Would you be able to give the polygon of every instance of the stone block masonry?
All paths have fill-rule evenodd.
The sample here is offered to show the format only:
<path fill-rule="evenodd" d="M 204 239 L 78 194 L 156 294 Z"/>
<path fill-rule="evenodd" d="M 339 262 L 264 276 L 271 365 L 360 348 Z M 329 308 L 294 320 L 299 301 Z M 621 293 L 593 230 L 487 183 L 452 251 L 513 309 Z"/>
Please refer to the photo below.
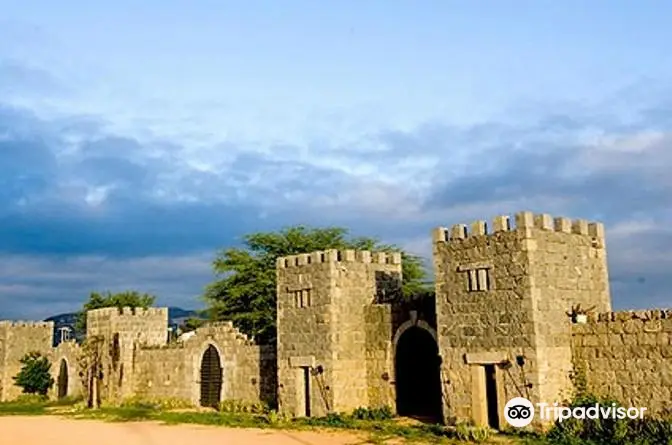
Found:
<path fill-rule="evenodd" d="M 444 411 L 449 412 L 457 419 L 487 422 L 494 426 L 502 422 L 503 418 L 492 419 L 487 405 L 494 402 L 500 415 L 505 401 L 514 396 L 523 396 L 535 401 L 555 401 L 570 388 L 571 355 L 570 326 L 566 313 L 575 305 L 595 306 L 601 310 L 610 310 L 604 235 L 602 224 L 521 211 L 512 219 L 507 216 L 496 217 L 490 234 L 485 221 L 477 221 L 469 225 L 457 224 L 448 229 L 439 227 L 433 231 L 433 252 L 435 268 L 440 351 L 443 357 L 443 374 L 448 382 Z M 487 379 L 496 380 L 496 391 L 487 397 Z"/>
<path fill-rule="evenodd" d="M 275 397 L 274 370 L 275 358 L 274 349 L 257 345 L 252 342 L 229 322 L 208 325 L 198 329 L 195 334 L 182 342 L 157 346 L 141 346 L 136 350 L 133 373 L 137 376 L 134 392 L 137 396 L 152 399 L 180 399 L 198 405 L 201 399 L 200 386 L 201 376 L 200 372 L 204 354 L 208 347 L 213 346 L 219 355 L 221 371 L 221 390 L 219 400 L 238 400 L 252 403 L 262 401 L 273 404 Z"/>
<path fill-rule="evenodd" d="M 672 398 L 672 310 L 649 310 L 599 313 L 591 315 L 587 324 L 572 324 L 572 348 L 575 367 L 580 376 L 584 378 L 588 390 L 603 395 L 615 398 L 627 406 L 647 407 L 650 412 L 661 412 L 669 409 Z"/>
<path fill-rule="evenodd" d="M 17 375 L 21 368 L 20 360 L 28 353 L 35 351 L 47 356 L 52 351 L 52 345 L 54 326 L 54 322 L 7 321 L 0 321 L 0 401 L 4 401 L 14 399 L 22 393 L 22 389 L 14 384 L 13 377 Z"/>
<path fill-rule="evenodd" d="M 55 383 L 50 393 L 50 397 L 54 399 L 65 397 L 77 398 L 83 395 L 82 378 L 79 374 L 79 359 L 81 352 L 80 346 L 74 340 L 70 340 L 59 343 L 57 347 L 53 348 L 47 356 L 52 364 L 51 369 L 51 373 Z"/>
<path fill-rule="evenodd" d="M 329 250 L 278 259 L 277 278 L 278 344 L 278 403 L 282 411 L 295 416 L 323 415 L 332 411 L 350 411 L 361 406 L 369 406 L 370 380 L 375 379 L 374 387 L 389 387 L 389 383 L 381 385 L 381 359 L 377 351 L 367 350 L 367 338 L 388 350 L 391 339 L 389 325 L 369 323 L 367 331 L 366 308 L 391 295 L 401 288 L 401 255 L 397 253 Z M 375 402 L 388 401 L 387 391 L 373 390 Z M 374 326 L 378 326 L 385 340 L 378 339 Z M 368 371 L 375 367 L 379 368 L 376 372 Z"/>
<path fill-rule="evenodd" d="M 103 397 L 107 400 L 119 402 L 125 399 L 133 397 L 135 384 L 133 370 L 135 349 L 138 345 L 157 346 L 165 345 L 168 340 L 168 308 L 117 308 L 113 307 L 93 310 L 87 312 L 87 336 L 101 336 L 107 348 L 108 353 L 104 357 L 104 378 L 102 391 Z"/>
<path fill-rule="evenodd" d="M 330 250 L 289 256 L 277 259 L 277 345 L 256 345 L 229 322 L 208 324 L 176 342 L 168 341 L 167 308 L 132 309 L 102 308 L 87 313 L 88 335 L 101 337 L 104 343 L 103 403 L 116 403 L 132 397 L 152 399 L 176 399 L 205 406 L 215 406 L 223 400 L 265 401 L 291 416 L 317 416 L 364 407 L 390 406 L 413 416 L 442 416 L 446 422 L 464 420 L 499 428 L 504 426 L 503 406 L 511 397 L 522 396 L 536 402 L 554 403 L 572 395 L 579 380 L 589 390 L 618 399 L 621 403 L 647 407 L 652 414 L 663 410 L 672 398 L 672 310 L 611 312 L 605 230 L 601 223 L 522 211 L 513 217 L 496 216 L 490 229 L 485 221 L 436 228 L 432 233 L 436 297 L 411 304 L 402 298 L 402 261 L 399 253 Z M 20 370 L 19 358 L 34 349 L 49 356 L 55 380 L 69 383 L 54 388 L 52 396 L 76 395 L 82 390 L 75 363 L 82 350 L 71 341 L 52 348 L 53 323 L 0 322 L 0 400 L 8 400 L 21 394 L 11 378 Z M 595 312 L 584 325 L 568 315 L 580 307 Z M 418 401 L 418 393 L 436 395 L 428 398 Z M 569 378 L 579 370 L 583 380 Z"/>

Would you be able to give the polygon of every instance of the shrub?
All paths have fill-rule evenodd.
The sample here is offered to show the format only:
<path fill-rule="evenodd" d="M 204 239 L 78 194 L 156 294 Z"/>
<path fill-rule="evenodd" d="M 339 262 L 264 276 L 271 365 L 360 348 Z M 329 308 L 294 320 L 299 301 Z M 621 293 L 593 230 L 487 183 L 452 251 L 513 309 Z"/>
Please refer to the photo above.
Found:
<path fill-rule="evenodd" d="M 260 402 L 256 402 L 252 403 L 239 400 L 223 400 L 219 405 L 219 411 L 224 413 L 239 414 L 264 414 L 269 412 L 268 406 L 265 404 Z"/>
<path fill-rule="evenodd" d="M 288 423 L 290 419 L 285 415 L 275 410 L 272 410 L 267 413 L 265 417 L 268 424 L 273 426 L 277 426 L 279 425 Z"/>
<path fill-rule="evenodd" d="M 34 394 L 46 396 L 55 382 L 50 372 L 51 365 L 48 359 L 37 352 L 30 352 L 20 359 L 22 367 L 18 374 L 14 377 L 15 385 L 21 387 L 24 394 Z"/>
<path fill-rule="evenodd" d="M 13 401 L 13 403 L 25 405 L 40 405 L 45 404 L 49 399 L 45 396 L 40 394 L 30 393 L 23 393 Z"/>
<path fill-rule="evenodd" d="M 176 398 L 145 398 L 134 396 L 135 397 L 126 398 L 121 404 L 122 407 L 128 407 L 143 408 L 159 410 L 170 410 L 192 408 L 193 404 L 189 401 Z"/>
<path fill-rule="evenodd" d="M 455 436 L 459 441 L 473 442 L 480 443 L 485 442 L 489 439 L 491 434 L 491 430 L 487 427 L 480 427 L 471 425 L 467 423 L 458 423 L 455 428 Z"/>
<path fill-rule="evenodd" d="M 372 408 L 367 408 L 361 407 L 354 410 L 351 416 L 356 419 L 361 420 L 382 421 L 392 419 L 394 416 L 392 409 L 388 406 L 382 406 L 384 407 Z"/>
<path fill-rule="evenodd" d="M 659 417 L 645 416 L 641 419 L 616 419 L 612 418 L 580 419 L 571 418 L 555 424 L 546 436 L 553 443 L 564 445 L 595 444 L 603 445 L 663 445 L 672 444 L 672 419 L 665 416 Z M 620 407 L 621 405 L 610 399 L 597 397 L 593 395 L 584 395 L 576 398 L 569 406 L 570 408 L 581 407 L 587 408 L 598 403 L 602 406 L 610 406 Z"/>

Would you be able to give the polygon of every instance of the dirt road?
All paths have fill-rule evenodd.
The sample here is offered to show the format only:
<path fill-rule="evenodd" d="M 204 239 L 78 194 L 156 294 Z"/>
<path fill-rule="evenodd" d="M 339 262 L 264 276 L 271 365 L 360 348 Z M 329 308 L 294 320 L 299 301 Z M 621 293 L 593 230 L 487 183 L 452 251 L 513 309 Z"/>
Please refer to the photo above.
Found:
<path fill-rule="evenodd" d="M 87 420 L 77 420 L 43 416 L 29 417 L 9 416 L 0 418 L 0 444 L 43 445 L 118 445 L 122 443 L 126 445 L 244 445 L 342 445 L 363 444 L 363 438 L 351 434 L 304 431 L 291 431 L 286 432 L 275 430 L 243 429 L 189 425 L 168 426 L 155 423 L 111 423 Z"/>

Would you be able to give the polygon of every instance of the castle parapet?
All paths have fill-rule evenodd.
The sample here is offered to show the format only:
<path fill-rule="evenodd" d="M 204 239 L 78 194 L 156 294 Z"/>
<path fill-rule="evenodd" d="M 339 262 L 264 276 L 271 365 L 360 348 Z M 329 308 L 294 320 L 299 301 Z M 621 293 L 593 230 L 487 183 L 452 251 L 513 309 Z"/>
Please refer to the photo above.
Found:
<path fill-rule="evenodd" d="M 94 309 L 87 311 L 87 313 L 96 316 L 104 317 L 109 316 L 131 316 L 148 317 L 161 316 L 165 313 L 167 313 L 167 308 L 151 307 L 147 308 L 135 307 L 108 307 L 106 308 Z"/>
<path fill-rule="evenodd" d="M 589 314 L 588 319 L 593 322 L 613 322 L 633 320 L 653 321 L 654 320 L 672 320 L 672 309 L 651 309 L 649 310 L 617 311 L 615 312 L 604 312 Z"/>
<path fill-rule="evenodd" d="M 10 321 L 6 320 L 4 321 L 0 321 L 0 327 L 11 328 L 23 327 L 44 328 L 48 328 L 53 329 L 54 325 L 53 321 L 46 322 L 40 321 L 24 321 L 20 320 L 16 321 Z"/>
<path fill-rule="evenodd" d="M 515 214 L 513 219 L 509 216 L 498 216 L 494 218 L 491 232 L 488 231 L 488 225 L 486 221 L 480 220 L 468 224 L 456 224 L 449 228 L 441 227 L 433 229 L 432 238 L 434 243 L 442 243 L 462 240 L 476 236 L 487 236 L 502 232 L 511 232 L 529 229 L 535 229 L 587 236 L 601 240 L 605 237 L 604 224 L 597 222 L 592 222 L 582 219 L 571 219 L 564 217 L 553 217 L 547 214 L 536 214 L 525 211 Z M 515 221 L 515 226 L 511 223 Z"/>
<path fill-rule="evenodd" d="M 401 253 L 397 252 L 378 252 L 351 250 L 332 250 L 319 251 L 303 254 L 281 257 L 277 259 L 277 268 L 288 268 L 305 266 L 314 264 L 335 263 L 339 262 L 370 264 L 390 264 L 397 265 L 401 264 Z"/>

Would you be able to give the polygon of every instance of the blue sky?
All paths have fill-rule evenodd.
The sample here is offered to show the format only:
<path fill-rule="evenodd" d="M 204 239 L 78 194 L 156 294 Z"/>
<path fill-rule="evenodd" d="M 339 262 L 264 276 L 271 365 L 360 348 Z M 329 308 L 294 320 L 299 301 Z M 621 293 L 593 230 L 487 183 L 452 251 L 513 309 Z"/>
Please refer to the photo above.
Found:
<path fill-rule="evenodd" d="M 0 267 L 0 318 L 38 318 L 78 308 L 91 290 L 137 289 L 158 294 L 160 304 L 194 307 L 204 285 L 211 280 L 210 262 L 218 249 L 238 243 L 242 234 L 300 223 L 349 226 L 356 234 L 375 236 L 428 256 L 430 228 L 528 210 L 606 222 L 615 308 L 670 306 L 672 225 L 672 59 L 669 55 L 671 3 L 663 1 L 332 1 L 167 1 L 64 2 L 0 0 Z"/>

